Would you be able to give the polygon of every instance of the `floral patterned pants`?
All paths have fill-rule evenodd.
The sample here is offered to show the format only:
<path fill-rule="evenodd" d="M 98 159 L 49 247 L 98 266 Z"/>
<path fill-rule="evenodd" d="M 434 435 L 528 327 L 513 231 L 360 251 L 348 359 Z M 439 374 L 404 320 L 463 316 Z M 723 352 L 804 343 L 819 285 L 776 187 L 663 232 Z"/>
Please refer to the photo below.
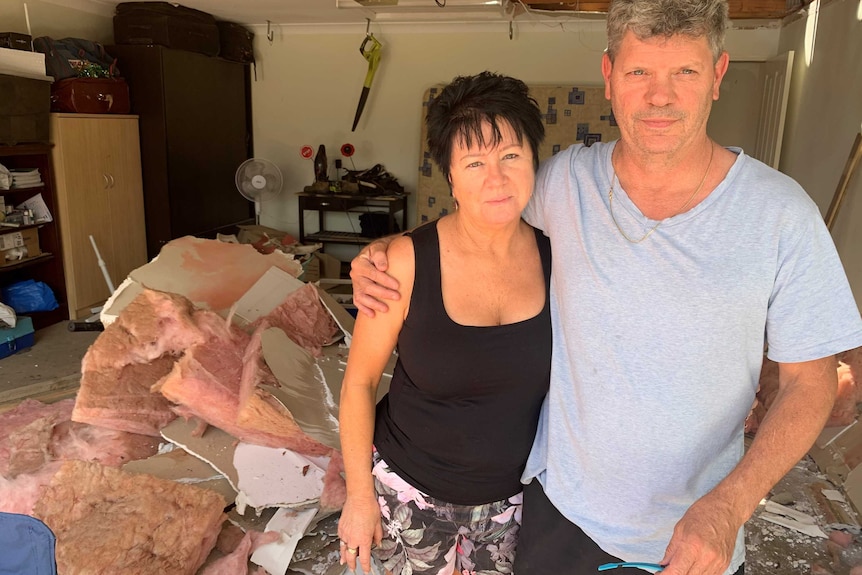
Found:
<path fill-rule="evenodd" d="M 374 555 L 392 575 L 411 575 L 418 573 L 433 575 L 451 575 L 456 568 L 462 575 L 508 575 L 513 573 L 512 567 L 520 524 L 522 494 L 518 494 L 506 500 L 475 506 L 455 505 L 433 498 L 411 486 L 389 468 L 375 450 L 373 471 L 384 533 L 381 545 L 373 550 Z"/>

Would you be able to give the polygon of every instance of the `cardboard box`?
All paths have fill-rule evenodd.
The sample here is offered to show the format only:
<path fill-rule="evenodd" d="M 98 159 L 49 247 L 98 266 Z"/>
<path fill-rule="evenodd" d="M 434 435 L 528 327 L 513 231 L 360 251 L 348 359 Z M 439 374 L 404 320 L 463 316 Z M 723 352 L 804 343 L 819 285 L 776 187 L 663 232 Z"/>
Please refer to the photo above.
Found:
<path fill-rule="evenodd" d="M 38 232 L 38 228 L 28 228 L 24 230 L 0 234 L 0 253 L 3 257 L 0 260 L 0 267 L 4 266 L 17 264 L 22 260 L 38 256 L 42 253 L 40 248 Z"/>
<path fill-rule="evenodd" d="M 303 272 L 299 279 L 307 283 L 313 283 L 323 279 L 336 279 L 340 278 L 341 268 L 342 262 L 330 255 L 320 252 L 314 252 L 308 260 L 302 264 Z"/>
<path fill-rule="evenodd" d="M 809 451 L 809 455 L 832 483 L 842 488 L 848 500 L 858 513 L 862 512 L 862 423 L 857 421 L 845 427 L 831 427 L 825 428 Z"/>
<path fill-rule="evenodd" d="M 31 317 L 19 316 L 17 319 L 17 325 L 13 328 L 0 328 L 0 358 L 4 358 L 23 350 L 34 346 L 34 330 Z"/>

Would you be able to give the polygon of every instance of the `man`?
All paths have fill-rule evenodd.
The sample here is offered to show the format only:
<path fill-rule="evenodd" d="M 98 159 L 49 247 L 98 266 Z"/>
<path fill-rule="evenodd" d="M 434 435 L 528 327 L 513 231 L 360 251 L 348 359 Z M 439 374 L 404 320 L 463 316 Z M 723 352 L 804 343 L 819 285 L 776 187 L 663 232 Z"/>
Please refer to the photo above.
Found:
<path fill-rule="evenodd" d="M 706 134 L 706 122 L 729 62 L 722 45 L 728 21 L 726 0 L 614 0 L 608 14 L 608 49 L 601 62 L 607 93 L 621 132 L 620 141 L 570 148 L 544 163 L 524 219 L 550 236 L 553 251 L 552 318 L 554 339 L 551 385 L 524 478 L 524 513 L 515 574 L 591 574 L 601 563 L 626 561 L 662 564 L 666 575 L 716 575 L 741 573 L 744 560 L 743 525 L 772 486 L 807 452 L 829 415 L 837 386 L 834 353 L 862 345 L 862 324 L 838 256 L 816 206 L 794 181 L 734 149 L 719 148 Z M 780 363 L 780 392 L 747 452 L 743 453 L 743 424 L 756 392 L 764 345 L 770 358 Z M 385 270 L 384 255 L 373 250 L 354 259 L 355 302 L 366 311 L 385 309 L 374 297 L 385 297 L 393 282 L 370 268 Z M 383 285 L 366 288 L 369 277 Z"/>

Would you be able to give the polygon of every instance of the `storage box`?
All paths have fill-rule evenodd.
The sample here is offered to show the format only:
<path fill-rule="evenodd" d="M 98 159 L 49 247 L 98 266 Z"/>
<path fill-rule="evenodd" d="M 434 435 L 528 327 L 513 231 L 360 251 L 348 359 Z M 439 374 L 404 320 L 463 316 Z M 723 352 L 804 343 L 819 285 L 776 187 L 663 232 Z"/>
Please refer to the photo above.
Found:
<path fill-rule="evenodd" d="M 809 455 L 832 483 L 842 488 L 849 501 L 858 513 L 862 513 L 862 423 L 856 421 L 846 427 L 829 427 L 825 428 L 809 451 Z"/>
<path fill-rule="evenodd" d="M 16 327 L 12 328 L 0 328 L 0 358 L 4 358 L 23 350 L 34 346 L 34 330 L 31 318 L 24 316 L 18 316 Z"/>
<path fill-rule="evenodd" d="M 27 229 L 15 232 L 0 234 L 0 255 L 2 255 L 2 260 L 0 260 L 0 267 L 7 265 L 13 265 L 24 259 L 35 257 L 41 254 L 38 232 L 38 228 L 27 228 Z"/>
<path fill-rule="evenodd" d="M 25 51 L 32 51 L 32 47 L 31 42 L 32 38 L 30 35 L 13 32 L 0 32 L 0 47 Z"/>
<path fill-rule="evenodd" d="M 21 143 L 49 143 L 50 92 L 51 79 L 47 77 L 43 80 L 0 73 L 0 111 L 0 145 L 15 145 Z"/>

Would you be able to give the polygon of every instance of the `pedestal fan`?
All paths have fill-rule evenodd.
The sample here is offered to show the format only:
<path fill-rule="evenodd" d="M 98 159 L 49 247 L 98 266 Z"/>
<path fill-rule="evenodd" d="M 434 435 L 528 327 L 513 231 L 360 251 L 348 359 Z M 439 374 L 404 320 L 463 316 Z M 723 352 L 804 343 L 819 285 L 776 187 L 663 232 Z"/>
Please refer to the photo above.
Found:
<path fill-rule="evenodd" d="M 260 224 L 261 203 L 271 199 L 280 194 L 283 184 L 283 178 L 280 170 L 275 164 L 268 160 L 259 158 L 252 158 L 243 162 L 236 171 L 235 182 L 237 189 L 244 197 L 255 204 L 255 223 Z"/>

